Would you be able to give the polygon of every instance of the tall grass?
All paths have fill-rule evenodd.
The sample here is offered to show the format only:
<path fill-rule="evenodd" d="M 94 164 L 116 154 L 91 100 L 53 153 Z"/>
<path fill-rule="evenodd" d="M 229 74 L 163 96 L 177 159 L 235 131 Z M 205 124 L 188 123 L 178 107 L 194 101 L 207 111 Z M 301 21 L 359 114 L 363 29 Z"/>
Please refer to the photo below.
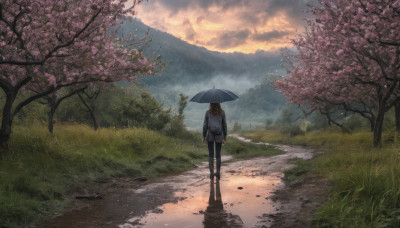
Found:
<path fill-rule="evenodd" d="M 352 134 L 345 134 L 330 130 L 330 131 L 310 133 L 303 136 L 290 137 L 271 132 L 253 132 L 246 135 L 255 139 L 277 143 L 288 143 L 319 147 L 326 152 L 322 155 L 317 157 L 314 162 L 315 170 L 322 173 L 331 181 L 333 185 L 326 203 L 315 215 L 314 226 L 320 227 L 400 227 L 400 156 L 399 152 L 400 146 L 397 139 L 397 134 L 393 132 L 385 132 L 383 137 L 384 143 L 384 148 L 372 148 L 371 132 L 360 132 Z"/>
<path fill-rule="evenodd" d="M 14 129 L 9 145 L 10 151 L 0 162 L 0 227 L 12 227 L 18 225 L 23 226 L 36 223 L 40 217 L 58 210 L 65 206 L 67 195 L 81 190 L 99 180 L 103 180 L 115 176 L 144 176 L 153 177 L 174 172 L 178 172 L 192 167 L 194 162 L 207 157 L 206 151 L 200 144 L 186 143 L 182 140 L 170 138 L 149 130 L 140 128 L 123 130 L 101 129 L 94 131 L 90 128 L 82 125 L 62 126 L 57 126 L 54 135 L 49 134 L 44 126 L 19 126 Z"/>
<path fill-rule="evenodd" d="M 46 127 L 39 124 L 31 124 L 26 126 L 18 125 L 14 128 L 9 144 L 9 153 L 0 160 L 0 227 L 25 227 L 37 223 L 40 219 L 63 209 L 68 203 L 71 194 L 83 190 L 87 187 L 114 177 L 123 176 L 145 176 L 151 178 L 178 172 L 194 167 L 194 163 L 208 159 L 207 145 L 201 143 L 201 133 L 186 132 L 185 137 L 173 138 L 142 128 L 121 129 L 103 128 L 96 131 L 85 125 L 62 125 L 56 126 L 54 134 L 49 134 Z M 231 154 L 237 157 L 249 157 L 259 155 L 270 155 L 278 153 L 276 148 L 250 145 L 230 137 L 227 144 L 223 150 L 223 154 Z"/>

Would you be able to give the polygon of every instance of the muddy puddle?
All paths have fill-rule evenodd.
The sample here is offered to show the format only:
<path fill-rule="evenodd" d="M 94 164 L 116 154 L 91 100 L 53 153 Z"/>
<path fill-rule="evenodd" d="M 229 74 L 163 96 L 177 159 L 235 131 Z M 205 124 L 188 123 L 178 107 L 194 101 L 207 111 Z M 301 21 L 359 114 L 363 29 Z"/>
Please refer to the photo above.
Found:
<path fill-rule="evenodd" d="M 286 153 L 270 157 L 262 157 L 246 160 L 234 160 L 224 155 L 221 170 L 221 179 L 209 179 L 208 162 L 197 164 L 197 168 L 178 175 L 158 179 L 143 185 L 138 188 L 125 188 L 108 195 L 100 200 L 90 202 L 88 206 L 80 210 L 70 211 L 47 222 L 43 227 L 112 227 L 127 228 L 184 227 L 269 227 L 273 221 L 262 219 L 263 215 L 279 213 L 282 208 L 279 202 L 275 202 L 271 197 L 274 191 L 284 187 L 282 180 L 283 171 L 291 167 L 289 160 L 296 158 L 308 159 L 312 158 L 312 151 L 301 147 L 279 146 Z"/>

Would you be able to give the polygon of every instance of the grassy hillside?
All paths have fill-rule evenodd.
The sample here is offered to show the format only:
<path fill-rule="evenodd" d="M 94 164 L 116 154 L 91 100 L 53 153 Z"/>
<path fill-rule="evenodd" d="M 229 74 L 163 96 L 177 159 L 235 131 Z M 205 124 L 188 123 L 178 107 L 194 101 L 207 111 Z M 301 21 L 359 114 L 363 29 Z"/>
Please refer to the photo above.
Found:
<path fill-rule="evenodd" d="M 372 148 L 371 132 L 362 132 L 351 134 L 345 134 L 332 130 L 322 132 L 308 133 L 304 136 L 289 137 L 278 133 L 262 131 L 247 133 L 246 136 L 258 140 L 275 143 L 286 143 L 310 146 L 318 146 L 324 151 L 324 155 L 318 156 L 311 164 L 313 169 L 323 174 L 332 182 L 333 186 L 329 193 L 329 197 L 325 205 L 316 212 L 314 223 L 316 227 L 400 227 L 400 159 L 399 152 L 400 146 L 397 134 L 393 132 L 384 132 L 384 148 Z"/>
<path fill-rule="evenodd" d="M 178 172 L 192 168 L 194 163 L 208 159 L 207 145 L 201 143 L 201 137 L 199 133 L 187 132 L 184 139 L 168 137 L 159 133 L 142 128 L 124 129 L 100 129 L 96 131 L 85 125 L 60 125 L 56 127 L 54 135 L 49 134 L 45 126 L 34 124 L 26 126 L 15 126 L 9 146 L 10 152 L 0 160 L 0 227 L 25 227 L 36 223 L 41 219 L 62 209 L 70 202 L 69 196 L 97 183 L 106 181 L 114 177 L 129 176 L 133 177 L 144 176 L 151 178 Z M 259 155 L 271 155 L 279 152 L 276 148 L 254 145 L 248 145 L 230 137 L 228 143 L 223 149 L 223 154 L 232 154 L 237 157 L 245 157 Z"/>

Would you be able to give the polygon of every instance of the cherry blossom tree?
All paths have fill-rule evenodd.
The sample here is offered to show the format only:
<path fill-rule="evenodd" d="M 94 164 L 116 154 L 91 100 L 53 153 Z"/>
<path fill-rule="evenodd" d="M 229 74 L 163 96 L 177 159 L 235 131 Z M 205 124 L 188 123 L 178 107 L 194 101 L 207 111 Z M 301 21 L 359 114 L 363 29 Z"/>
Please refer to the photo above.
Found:
<path fill-rule="evenodd" d="M 278 80 L 276 85 L 287 97 L 291 102 L 300 104 L 316 110 L 323 109 L 329 105 L 340 105 L 350 107 L 361 107 L 365 104 L 368 110 L 375 110 L 370 117 L 373 118 L 374 127 L 373 145 L 381 147 L 381 137 L 384 115 L 399 99 L 399 87 L 400 51 L 399 47 L 400 37 L 400 0 L 367 0 L 363 1 L 353 0 L 319 0 L 320 6 L 311 9 L 314 18 L 308 20 L 308 25 L 305 34 L 301 34 L 292 41 L 297 50 L 295 54 L 290 55 L 285 59 L 286 67 L 289 77 Z"/>
<path fill-rule="evenodd" d="M 115 32 L 110 32 L 127 13 L 133 14 L 135 5 L 141 2 L 141 0 L 133 0 L 133 7 L 127 7 L 127 0 L 65 0 L 61 1 L 45 0 L 0 0 L 0 87 L 4 92 L 6 99 L 3 110 L 2 123 L 0 131 L 0 143 L 5 149 L 11 133 L 12 122 L 16 113 L 26 105 L 35 100 L 55 92 L 61 88 L 79 84 L 108 83 L 122 80 L 133 81 L 141 74 L 151 74 L 154 64 L 142 56 L 142 52 L 136 49 L 137 45 L 133 37 L 115 39 Z M 17 97 L 21 90 L 33 91 L 30 97 L 17 104 L 15 102 Z"/>
<path fill-rule="evenodd" d="M 326 116 L 329 124 L 333 123 L 343 129 L 341 124 L 332 117 L 341 115 L 334 113 L 343 113 L 345 112 L 356 113 L 369 120 L 371 127 L 371 131 L 373 131 L 375 122 L 375 115 L 373 111 L 376 108 L 373 101 L 370 96 L 369 90 L 359 86 L 350 88 L 352 84 L 343 80 L 330 80 L 330 76 L 328 70 L 327 72 L 322 58 L 313 58 L 318 47 L 311 37 L 312 36 L 307 30 L 306 34 L 310 42 L 308 43 L 293 41 L 298 48 L 297 54 L 292 54 L 285 56 L 285 67 L 290 77 L 277 80 L 275 84 L 286 96 L 290 101 L 308 109 L 304 114 L 308 115 L 315 111 L 317 111 Z M 317 74 L 314 73 L 316 67 L 322 67 L 317 70 Z"/>

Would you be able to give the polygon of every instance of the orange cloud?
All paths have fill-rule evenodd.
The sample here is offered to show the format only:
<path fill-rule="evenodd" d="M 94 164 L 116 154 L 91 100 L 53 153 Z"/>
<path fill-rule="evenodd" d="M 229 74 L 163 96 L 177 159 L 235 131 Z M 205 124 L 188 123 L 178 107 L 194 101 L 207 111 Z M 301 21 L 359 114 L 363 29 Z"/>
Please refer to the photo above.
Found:
<path fill-rule="evenodd" d="M 303 18 L 307 17 L 303 12 L 306 7 L 307 3 L 311 3 L 311 0 L 254 0 L 250 1 L 244 0 L 233 0 L 229 1 L 219 0 L 150 0 L 139 5 L 137 11 L 137 17 L 149 26 L 171 34 L 184 40 L 192 44 L 202 46 L 210 50 L 225 52 L 234 52 L 253 53 L 258 50 L 271 51 L 290 46 L 290 38 L 294 37 L 297 31 L 303 31 Z"/>

